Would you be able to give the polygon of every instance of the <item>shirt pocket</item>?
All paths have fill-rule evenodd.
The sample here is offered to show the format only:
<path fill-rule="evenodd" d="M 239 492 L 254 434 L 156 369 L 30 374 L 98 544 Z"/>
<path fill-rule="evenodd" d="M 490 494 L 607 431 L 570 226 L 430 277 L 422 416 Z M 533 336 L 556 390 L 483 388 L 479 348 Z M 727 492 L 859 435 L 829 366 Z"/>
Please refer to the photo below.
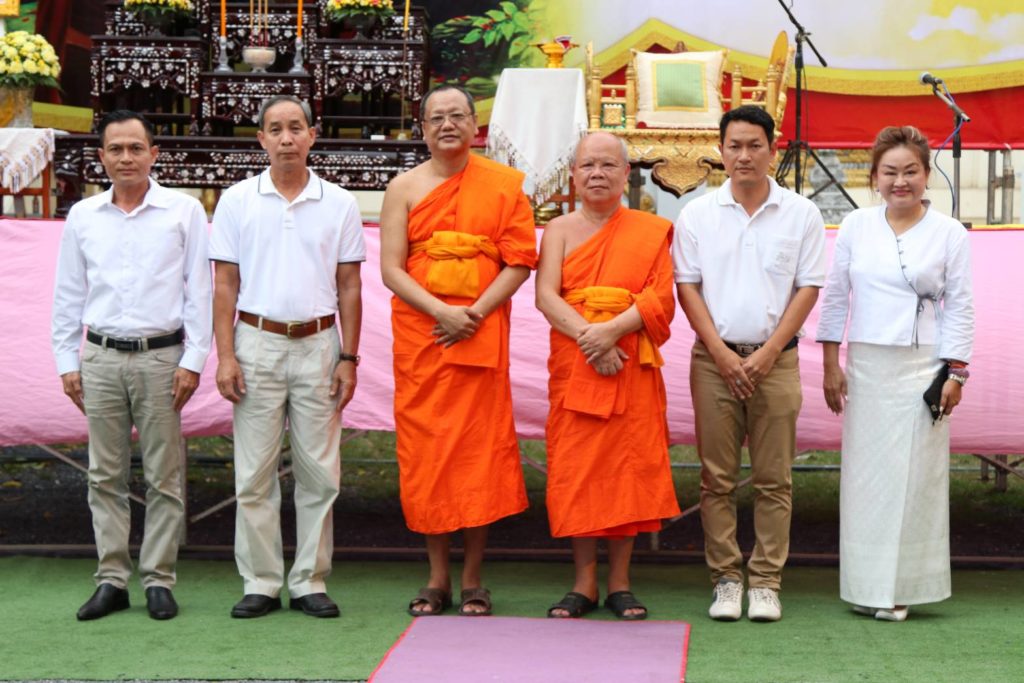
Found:
<path fill-rule="evenodd" d="M 763 265 L 766 271 L 772 275 L 791 278 L 795 276 L 799 260 L 800 246 L 800 240 L 796 239 L 779 237 L 771 237 L 765 244 L 763 255 Z"/>

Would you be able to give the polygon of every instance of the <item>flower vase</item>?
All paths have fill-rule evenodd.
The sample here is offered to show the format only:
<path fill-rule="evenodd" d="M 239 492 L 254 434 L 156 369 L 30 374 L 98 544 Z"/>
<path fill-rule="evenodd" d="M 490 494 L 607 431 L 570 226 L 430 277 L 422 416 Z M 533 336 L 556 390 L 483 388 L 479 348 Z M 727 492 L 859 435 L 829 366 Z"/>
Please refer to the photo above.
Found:
<path fill-rule="evenodd" d="M 28 87 L 0 87 L 0 126 L 10 128 L 33 128 L 32 106 L 34 98 L 35 86 Z"/>
<path fill-rule="evenodd" d="M 352 40 L 361 41 L 369 41 L 368 35 L 378 23 L 379 18 L 376 14 L 362 13 L 353 13 L 346 16 L 343 21 L 344 28 L 349 31 L 355 31 Z"/>

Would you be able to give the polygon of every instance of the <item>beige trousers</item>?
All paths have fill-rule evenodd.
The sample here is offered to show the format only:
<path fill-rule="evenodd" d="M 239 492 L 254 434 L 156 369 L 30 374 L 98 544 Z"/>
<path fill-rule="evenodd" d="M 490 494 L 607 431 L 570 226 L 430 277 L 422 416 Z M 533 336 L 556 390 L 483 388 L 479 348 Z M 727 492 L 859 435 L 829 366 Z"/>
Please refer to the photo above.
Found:
<path fill-rule="evenodd" d="M 81 372 L 89 435 L 88 501 L 91 510 L 99 563 L 95 578 L 97 584 L 106 582 L 125 589 L 132 572 L 129 550 L 130 506 L 128 499 L 132 425 L 138 429 L 144 477 L 147 486 L 144 537 L 139 556 L 139 572 L 143 585 L 172 588 L 175 584 L 175 566 L 184 517 L 182 494 L 184 443 L 181 432 L 180 414 L 174 411 L 171 391 L 174 374 L 182 353 L 182 345 L 141 352 L 121 352 L 86 342 L 83 353 Z"/>
<path fill-rule="evenodd" d="M 286 420 L 289 428 L 294 477 L 297 533 L 294 563 L 287 579 L 290 596 L 294 598 L 325 591 L 325 579 L 330 574 L 333 549 L 333 505 L 340 486 L 340 447 L 341 425 L 336 400 L 329 396 L 331 380 L 341 348 L 338 333 L 333 327 L 302 339 L 292 339 L 239 322 L 235 330 L 235 352 L 242 369 L 247 393 L 234 409 L 234 431 L 235 479 L 237 500 L 235 554 L 245 593 L 278 596 L 285 581 L 280 519 L 281 491 L 277 474 Z"/>
<path fill-rule="evenodd" d="M 695 413 L 697 445 L 702 465 L 701 484 L 701 517 L 705 539 L 705 553 L 713 584 L 722 579 L 742 580 L 742 554 L 737 541 L 736 486 L 740 472 L 742 443 L 748 439 L 754 492 L 754 522 L 756 541 L 747 566 L 750 587 L 780 588 L 782 570 L 788 557 L 792 490 L 791 469 L 796 447 L 796 422 L 802 401 L 797 348 L 782 352 L 772 370 L 757 387 L 753 396 L 743 402 L 733 398 L 705 346 L 698 341 L 692 349 L 690 381 Z"/>

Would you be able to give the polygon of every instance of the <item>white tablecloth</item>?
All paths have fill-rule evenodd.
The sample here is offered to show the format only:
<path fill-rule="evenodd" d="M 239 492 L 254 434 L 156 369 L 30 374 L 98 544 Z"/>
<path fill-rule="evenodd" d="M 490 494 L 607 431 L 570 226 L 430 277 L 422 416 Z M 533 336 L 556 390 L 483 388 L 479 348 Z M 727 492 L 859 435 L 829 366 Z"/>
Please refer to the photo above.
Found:
<path fill-rule="evenodd" d="M 588 126 L 583 73 L 578 69 L 505 69 L 500 77 L 489 124 L 487 144 L 488 156 L 526 173 L 524 189 L 538 205 L 567 184 L 573 154 L 580 139 L 586 134 Z"/>
<path fill-rule="evenodd" d="M 47 128 L 0 128 L 0 186 L 15 195 L 31 184 L 53 159 L 55 130 Z"/>

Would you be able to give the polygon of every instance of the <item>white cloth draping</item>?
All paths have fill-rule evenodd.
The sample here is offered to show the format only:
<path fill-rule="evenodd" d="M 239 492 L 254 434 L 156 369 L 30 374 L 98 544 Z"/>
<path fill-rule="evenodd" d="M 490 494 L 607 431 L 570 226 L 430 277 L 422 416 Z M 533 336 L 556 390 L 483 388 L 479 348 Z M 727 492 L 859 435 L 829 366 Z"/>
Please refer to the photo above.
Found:
<path fill-rule="evenodd" d="M 32 183 L 53 159 L 55 130 L 47 128 L 1 128 L 0 133 L 0 186 L 14 194 L 18 194 Z"/>
<path fill-rule="evenodd" d="M 934 346 L 885 346 L 851 342 L 847 355 L 848 400 L 844 413 L 840 494 L 840 591 L 842 599 L 857 605 L 881 608 L 941 601 L 951 595 L 948 510 L 950 421 L 958 419 L 957 413 L 934 424 L 922 397 L 941 365 Z"/>
<path fill-rule="evenodd" d="M 583 73 L 578 69 L 505 69 L 500 77 L 488 129 L 487 152 L 490 157 L 526 173 L 524 190 L 538 206 L 568 183 L 570 167 L 577 143 L 587 133 L 588 125 Z"/>

